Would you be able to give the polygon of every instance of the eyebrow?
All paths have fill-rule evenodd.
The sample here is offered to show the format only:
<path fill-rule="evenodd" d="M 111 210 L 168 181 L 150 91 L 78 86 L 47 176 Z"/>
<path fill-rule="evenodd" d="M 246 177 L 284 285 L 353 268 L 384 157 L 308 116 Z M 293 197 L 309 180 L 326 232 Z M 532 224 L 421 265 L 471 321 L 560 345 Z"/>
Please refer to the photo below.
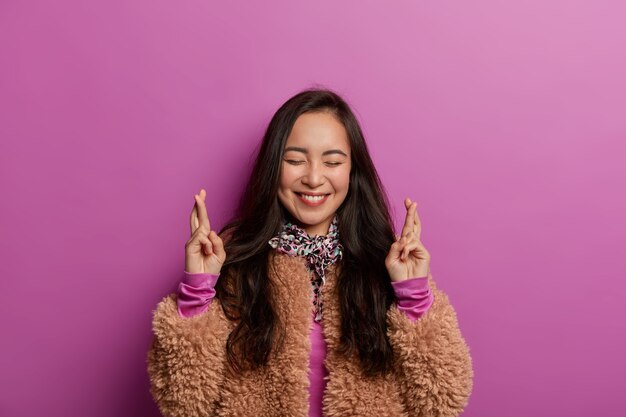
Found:
<path fill-rule="evenodd" d="M 286 148 L 285 148 L 284 152 L 290 151 L 294 151 L 301 152 L 301 153 L 308 154 L 308 150 L 305 148 L 291 146 Z M 332 149 L 326 151 L 322 153 L 323 157 L 324 155 L 335 154 L 339 154 L 347 157 L 348 155 L 344 152 L 338 149 Z"/>

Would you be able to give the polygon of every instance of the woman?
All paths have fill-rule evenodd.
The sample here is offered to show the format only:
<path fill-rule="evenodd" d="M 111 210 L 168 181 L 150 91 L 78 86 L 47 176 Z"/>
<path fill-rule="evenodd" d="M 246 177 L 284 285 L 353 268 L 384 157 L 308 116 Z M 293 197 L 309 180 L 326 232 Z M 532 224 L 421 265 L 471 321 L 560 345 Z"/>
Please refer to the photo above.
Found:
<path fill-rule="evenodd" d="M 331 90 L 308 89 L 290 98 L 272 117 L 235 218 L 218 233 L 212 230 L 206 209 L 204 189 L 196 196 L 191 216 L 191 237 L 187 243 L 184 277 L 176 294 L 170 294 L 157 305 L 153 321 L 154 339 L 147 357 L 152 394 L 164 416 L 359 416 L 458 416 L 466 406 L 472 387 L 473 372 L 469 350 L 459 330 L 456 315 L 445 294 L 436 288 L 429 270 L 430 255 L 420 240 L 421 226 L 415 202 L 405 199 L 406 215 L 401 235 L 394 235 L 386 198 L 370 157 L 359 124 L 346 102 Z"/>

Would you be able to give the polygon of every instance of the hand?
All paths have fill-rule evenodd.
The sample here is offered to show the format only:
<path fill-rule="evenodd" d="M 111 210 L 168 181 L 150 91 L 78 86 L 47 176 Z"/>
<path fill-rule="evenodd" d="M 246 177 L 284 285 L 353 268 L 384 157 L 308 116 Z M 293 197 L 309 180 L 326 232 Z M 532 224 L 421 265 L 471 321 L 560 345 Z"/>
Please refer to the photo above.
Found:
<path fill-rule="evenodd" d="M 421 228 L 421 223 L 417 214 L 417 203 L 405 198 L 405 206 L 407 211 L 401 236 L 396 236 L 396 241 L 392 244 L 389 252 L 385 260 L 385 264 L 392 281 L 396 282 L 412 278 L 428 276 L 429 272 L 430 254 L 423 245 L 420 240 Z"/>
<path fill-rule="evenodd" d="M 206 191 L 201 189 L 200 194 L 194 196 L 195 202 L 190 218 L 191 233 L 191 237 L 187 242 L 185 246 L 185 270 L 190 273 L 204 273 L 219 274 L 222 266 L 226 258 L 223 242 L 216 232 L 210 229 L 210 223 L 205 204 Z"/>

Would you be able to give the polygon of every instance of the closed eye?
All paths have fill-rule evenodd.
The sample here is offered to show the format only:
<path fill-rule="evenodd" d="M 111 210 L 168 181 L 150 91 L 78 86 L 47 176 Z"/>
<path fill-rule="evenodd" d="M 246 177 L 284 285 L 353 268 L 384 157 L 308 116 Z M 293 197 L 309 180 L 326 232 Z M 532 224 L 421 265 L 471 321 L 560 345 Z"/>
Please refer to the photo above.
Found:
<path fill-rule="evenodd" d="M 292 165 L 300 165 L 306 163 L 306 161 L 300 160 L 295 160 L 287 159 L 284 161 Z M 325 162 L 325 166 L 326 165 L 330 167 L 336 167 L 342 164 L 343 164 L 343 162 L 329 161 L 330 162 Z"/>

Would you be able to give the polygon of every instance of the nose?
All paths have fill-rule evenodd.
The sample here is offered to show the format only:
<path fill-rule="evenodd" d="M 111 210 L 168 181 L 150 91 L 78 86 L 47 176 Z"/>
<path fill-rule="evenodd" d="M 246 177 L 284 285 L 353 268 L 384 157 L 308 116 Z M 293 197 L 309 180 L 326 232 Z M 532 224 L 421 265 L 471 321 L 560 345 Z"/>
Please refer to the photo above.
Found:
<path fill-rule="evenodd" d="M 324 183 L 324 177 L 322 169 L 319 165 L 315 163 L 308 164 L 308 168 L 305 174 L 302 178 L 302 183 L 312 188 L 316 188 Z"/>

